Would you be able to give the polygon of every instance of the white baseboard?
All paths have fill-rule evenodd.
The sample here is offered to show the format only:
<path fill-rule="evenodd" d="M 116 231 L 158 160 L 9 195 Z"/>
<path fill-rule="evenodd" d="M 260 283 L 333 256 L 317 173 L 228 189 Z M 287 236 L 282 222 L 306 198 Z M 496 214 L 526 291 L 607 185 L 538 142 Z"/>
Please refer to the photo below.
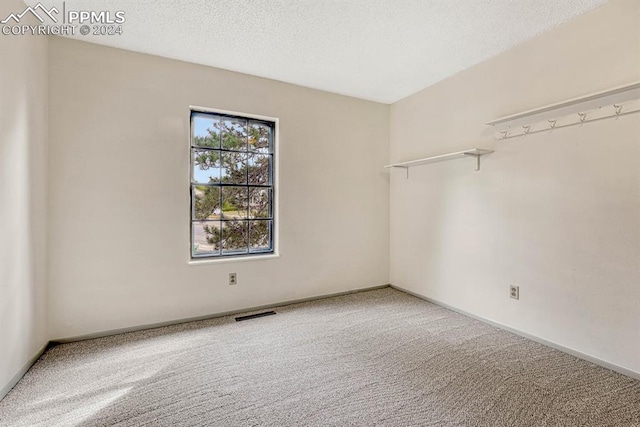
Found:
<path fill-rule="evenodd" d="M 640 380 L 640 373 L 611 363 L 601 359 L 524 332 L 500 323 L 449 305 L 425 296 L 394 285 L 381 285 L 334 293 L 292 300 L 276 303 L 201 316 L 118 329 L 103 331 L 95 333 L 53 340 L 44 345 L 14 376 L 9 382 L 0 389 L 0 400 L 2 400 L 46 350 L 51 343 L 66 343 L 136 331 L 220 317 L 311 301 L 390 287 L 400 291 L 483 322 L 523 337 L 582 359 L 632 378 Z"/>
<path fill-rule="evenodd" d="M 288 305 L 334 297 L 389 287 L 389 283 L 383 285 L 379 285 L 334 293 L 321 295 L 257 306 L 205 315 L 149 324 L 139 325 L 131 327 L 107 330 L 93 333 L 55 339 L 51 339 L 51 343 L 61 344 L 97 338 L 131 332 L 191 322 L 233 315 Z"/>
<path fill-rule="evenodd" d="M 93 333 L 79 336 L 57 339 L 49 341 L 19 370 L 9 382 L 0 389 L 0 399 L 1 401 L 20 380 L 51 344 L 60 344 L 114 335 L 124 333 L 173 325 L 195 321 L 209 319 L 277 307 L 299 303 L 323 299 L 355 293 L 385 288 L 389 287 L 389 284 L 380 285 L 333 293 L 292 300 L 265 305 L 252 307 L 206 315 L 169 321 L 110 330 Z"/>
<path fill-rule="evenodd" d="M 47 342 L 28 362 L 24 364 L 22 368 L 10 379 L 8 383 L 3 386 L 0 390 L 0 401 L 4 398 L 22 378 L 35 362 L 40 358 L 47 348 L 50 342 Z"/>
<path fill-rule="evenodd" d="M 531 334 L 527 333 L 493 320 L 477 315 L 447 304 L 392 284 L 390 286 L 395 289 L 440 306 L 459 313 L 507 331 L 536 342 L 563 352 L 592 363 L 635 379 L 640 380 L 640 373 L 614 364 L 571 348 L 562 345 Z"/>

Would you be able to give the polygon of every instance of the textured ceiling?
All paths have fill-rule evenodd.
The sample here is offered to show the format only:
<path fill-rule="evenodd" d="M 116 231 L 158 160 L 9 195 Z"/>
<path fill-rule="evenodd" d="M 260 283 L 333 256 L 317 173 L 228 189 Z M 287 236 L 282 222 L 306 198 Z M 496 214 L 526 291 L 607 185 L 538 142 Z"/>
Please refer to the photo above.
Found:
<path fill-rule="evenodd" d="M 66 0 L 66 10 L 125 10 L 126 18 L 122 36 L 72 36 L 80 40 L 207 65 L 385 103 L 394 102 L 540 34 L 578 15 L 604 4 L 606 0 L 181 0 Z M 62 7 L 62 1 L 42 0 L 43 5 Z M 27 0 L 27 4 L 34 5 L 39 1 Z"/>

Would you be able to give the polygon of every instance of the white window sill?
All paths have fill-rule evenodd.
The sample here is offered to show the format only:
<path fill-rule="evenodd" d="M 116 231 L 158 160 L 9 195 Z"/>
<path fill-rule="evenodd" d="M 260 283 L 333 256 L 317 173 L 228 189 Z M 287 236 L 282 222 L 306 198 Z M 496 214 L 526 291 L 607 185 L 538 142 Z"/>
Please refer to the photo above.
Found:
<path fill-rule="evenodd" d="M 191 259 L 187 262 L 190 266 L 194 266 L 207 265 L 240 262 L 258 261 L 275 259 L 280 257 L 280 255 L 276 253 L 277 254 L 259 255 L 253 255 L 233 257 L 217 258 Z"/>

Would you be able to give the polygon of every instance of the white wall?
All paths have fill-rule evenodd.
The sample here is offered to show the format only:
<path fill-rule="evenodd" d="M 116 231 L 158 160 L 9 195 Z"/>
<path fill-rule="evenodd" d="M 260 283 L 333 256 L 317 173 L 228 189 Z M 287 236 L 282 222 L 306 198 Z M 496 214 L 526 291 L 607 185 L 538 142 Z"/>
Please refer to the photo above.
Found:
<path fill-rule="evenodd" d="M 473 159 L 438 163 L 411 169 L 409 181 L 400 170 L 391 173 L 391 283 L 420 294 L 630 370 L 640 372 L 640 143 L 640 114 L 498 142 L 493 141 L 493 129 L 483 123 L 495 118 L 640 79 L 640 1 L 626 0 L 613 2 L 514 49 L 396 103 L 391 107 L 391 161 L 400 161 L 475 147 L 495 148 L 496 152 L 484 158 L 481 172 L 473 172 Z M 508 285 L 520 285 L 520 301 L 508 299 Z"/>
<path fill-rule="evenodd" d="M 0 39 L 0 281 L 0 398 L 11 384 L 13 379 L 47 342 L 46 319 L 46 164 L 47 114 L 47 39 L 43 37 L 2 35 Z M 19 12 L 26 6 L 19 0 L 9 0 L 0 4 L 0 16 L 4 17 L 12 12 Z"/>
<path fill-rule="evenodd" d="M 388 177 L 381 168 L 388 160 L 388 106 L 211 68 L 54 37 L 50 43 L 50 150 L 49 162 L 50 220 L 50 316 L 51 338 L 62 338 L 114 329 L 209 314 L 388 283 Z M 189 148 L 189 104 L 280 118 L 280 224 L 280 258 L 199 266 L 188 266 L 189 236 Z M 238 273 L 238 286 L 227 285 L 229 272 Z"/>
<path fill-rule="evenodd" d="M 640 373 L 640 174 L 640 117 L 632 116 L 496 143 L 484 122 L 495 117 L 640 79 L 640 38 L 635 25 L 640 18 L 640 2 L 618 0 L 532 41 L 399 102 L 392 107 L 210 68 L 57 38 L 49 41 L 49 79 L 47 83 L 47 39 L 2 36 L 0 72 L 0 253 L 0 386 L 6 384 L 49 338 L 54 339 L 214 313 L 387 283 L 390 235 L 391 283 Z M 280 117 L 280 259 L 188 266 L 188 108 L 189 104 Z M 413 168 L 407 181 L 402 172 L 392 171 L 391 220 L 389 228 L 388 177 L 380 169 L 388 160 L 389 133 L 392 160 L 403 160 L 476 146 L 495 148 L 497 152 L 484 159 L 482 172 L 474 173 L 471 159 Z M 508 300 L 507 290 L 510 283 L 521 285 L 521 301 Z M 47 133 L 47 84 L 49 101 L 49 161 L 45 161 Z M 227 274 L 238 272 L 239 286 L 227 286 Z M 47 330 L 47 261 L 49 265 L 49 334 Z M 0 11 L 21 9 L 23 3 L 13 0 Z"/>

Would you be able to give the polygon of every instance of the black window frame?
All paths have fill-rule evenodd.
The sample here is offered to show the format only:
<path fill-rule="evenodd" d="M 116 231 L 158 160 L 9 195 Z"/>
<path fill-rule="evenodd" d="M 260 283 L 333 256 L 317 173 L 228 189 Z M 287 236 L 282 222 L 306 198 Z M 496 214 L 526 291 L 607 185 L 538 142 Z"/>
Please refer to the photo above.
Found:
<path fill-rule="evenodd" d="M 190 260 L 195 261 L 256 257 L 276 254 L 276 248 L 276 145 L 277 120 L 272 120 L 239 113 L 220 112 L 208 109 L 204 110 L 191 108 L 190 113 L 189 158 L 189 202 L 190 206 L 189 223 Z M 251 218 L 251 204 L 249 199 L 247 205 L 247 216 L 243 219 L 225 219 L 221 218 L 213 220 L 197 219 L 195 215 L 195 204 L 194 189 L 199 186 L 220 187 L 220 209 L 222 209 L 223 187 L 242 187 L 247 188 L 248 197 L 250 197 L 250 189 L 263 188 L 270 192 L 268 212 L 267 217 Z M 247 165 L 251 155 L 269 156 L 268 184 L 253 184 L 248 181 L 249 171 L 247 166 L 247 180 L 245 184 L 219 182 L 215 183 L 205 183 L 197 182 L 194 173 L 195 167 L 194 151 L 215 151 L 222 158 L 223 153 L 247 153 Z M 194 145 L 194 116 L 210 116 L 214 118 L 244 120 L 247 124 L 247 139 L 246 150 L 238 150 L 223 148 L 221 140 L 218 148 Z M 232 251 L 224 253 L 221 241 L 219 251 L 195 254 L 194 224 L 207 222 L 219 221 L 221 226 L 223 222 L 236 222 L 240 221 L 246 224 L 248 232 L 247 237 L 247 247 L 245 252 Z M 269 142 L 269 148 L 267 152 L 249 150 L 249 127 L 252 124 L 270 127 Z M 269 241 L 269 248 L 251 249 L 251 221 L 268 221 Z"/>

